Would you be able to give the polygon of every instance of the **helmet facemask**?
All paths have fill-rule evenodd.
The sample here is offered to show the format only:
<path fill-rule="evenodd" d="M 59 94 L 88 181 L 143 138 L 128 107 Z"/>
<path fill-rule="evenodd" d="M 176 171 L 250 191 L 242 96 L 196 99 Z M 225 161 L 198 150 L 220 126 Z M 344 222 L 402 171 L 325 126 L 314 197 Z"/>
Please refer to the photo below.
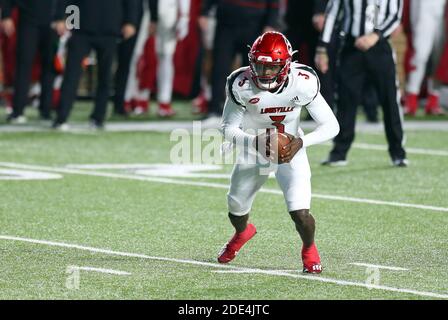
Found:
<path fill-rule="evenodd" d="M 259 88 L 263 90 L 272 90 L 278 88 L 282 83 L 287 75 L 287 71 L 288 61 L 273 62 L 270 56 L 266 56 L 268 57 L 260 56 L 258 57 L 258 61 L 254 56 L 250 56 L 250 65 L 252 73 L 254 80 Z"/>

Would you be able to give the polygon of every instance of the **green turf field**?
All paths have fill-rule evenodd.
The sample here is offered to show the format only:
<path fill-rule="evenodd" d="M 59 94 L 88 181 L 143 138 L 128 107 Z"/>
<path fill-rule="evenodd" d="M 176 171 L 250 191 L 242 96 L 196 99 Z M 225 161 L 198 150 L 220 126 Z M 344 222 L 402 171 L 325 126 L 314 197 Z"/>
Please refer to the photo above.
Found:
<path fill-rule="evenodd" d="M 155 176 L 154 164 L 169 165 L 171 148 L 176 144 L 169 141 L 170 133 L 130 132 L 76 132 L 62 133 L 45 131 L 41 132 L 0 132 L 0 299 L 448 299 L 448 139 L 446 131 L 407 131 L 411 167 L 404 169 L 391 168 L 386 151 L 376 150 L 377 145 L 386 145 L 383 133 L 364 133 L 357 136 L 357 145 L 350 153 L 349 166 L 342 168 L 323 168 L 318 165 L 330 149 L 329 145 L 310 147 L 308 152 L 313 174 L 313 194 L 312 211 L 317 221 L 317 241 L 325 272 L 317 276 L 301 274 L 300 242 L 274 179 L 269 180 L 255 202 L 251 219 L 259 231 L 228 267 L 216 263 L 217 252 L 233 233 L 226 213 L 226 188 L 231 166 L 206 167 L 194 177 L 174 173 L 174 166 Z M 47 177 L 28 178 L 32 173 L 53 174 Z M 75 114 L 75 120 L 83 120 L 86 110 Z M 192 119 L 185 110 L 179 119 Z M 23 180 L 9 180 L 24 175 Z M 393 271 L 382 267 L 397 267 Z"/>

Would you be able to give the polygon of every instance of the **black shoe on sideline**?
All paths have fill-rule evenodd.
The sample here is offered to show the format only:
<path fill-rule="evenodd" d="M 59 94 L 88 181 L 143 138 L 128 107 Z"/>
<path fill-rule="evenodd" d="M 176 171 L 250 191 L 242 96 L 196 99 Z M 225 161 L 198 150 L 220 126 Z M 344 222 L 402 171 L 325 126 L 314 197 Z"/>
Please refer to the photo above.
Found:
<path fill-rule="evenodd" d="M 406 159 L 394 159 L 392 160 L 393 166 L 398 167 L 403 167 L 401 168 L 408 167 L 409 163 L 410 162 Z"/>

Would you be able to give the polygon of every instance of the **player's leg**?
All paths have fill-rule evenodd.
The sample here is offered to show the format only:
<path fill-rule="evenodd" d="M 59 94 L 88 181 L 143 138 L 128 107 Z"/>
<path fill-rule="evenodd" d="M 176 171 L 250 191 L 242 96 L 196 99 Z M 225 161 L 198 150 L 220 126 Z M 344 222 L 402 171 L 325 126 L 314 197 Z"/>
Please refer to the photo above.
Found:
<path fill-rule="evenodd" d="M 236 164 L 232 173 L 230 190 L 227 196 L 228 202 L 229 218 L 232 225 L 235 229 L 235 234 L 227 244 L 223 248 L 219 254 L 218 259 L 219 263 L 227 263 L 234 259 L 238 252 L 243 246 L 248 241 L 256 234 L 256 227 L 252 224 L 248 224 L 249 216 L 250 211 L 257 192 L 268 178 L 268 175 L 264 175 L 260 174 L 260 169 L 258 165 L 241 164 Z"/>
<path fill-rule="evenodd" d="M 283 164 L 279 166 L 276 175 L 277 180 L 283 192 L 288 210 L 302 241 L 302 249 L 301 253 L 303 265 L 303 271 L 309 273 L 320 273 L 322 270 L 319 253 L 315 244 L 315 231 L 316 227 L 314 217 L 310 214 L 311 192 L 311 173 L 307 156 L 306 149 L 301 149 L 293 159 L 290 164 Z"/>
<path fill-rule="evenodd" d="M 418 108 L 418 93 L 419 95 L 421 85 L 425 76 L 426 68 L 434 46 L 436 32 L 439 25 L 437 22 L 438 16 L 442 14 L 440 10 L 435 10 L 434 5 L 435 3 L 431 1 L 425 1 L 411 0 L 411 21 L 412 25 L 414 54 L 411 60 L 412 69 L 409 74 L 406 87 L 405 106 L 405 113 L 409 115 L 415 115 Z"/>
<path fill-rule="evenodd" d="M 445 22 L 444 15 L 442 14 L 445 1 L 439 1 L 440 11 L 437 22 L 439 26 L 436 28 L 435 41 L 431 57 L 431 61 L 430 72 L 431 76 L 428 82 L 428 98 L 425 107 L 425 113 L 435 115 L 443 115 L 444 113 L 440 103 L 440 90 L 442 85 L 435 76 L 436 72 L 442 58 L 445 45 L 446 38 L 444 30 L 445 30 Z"/>
<path fill-rule="evenodd" d="M 159 104 L 158 114 L 162 117 L 167 117 L 175 115 L 175 111 L 173 110 L 171 105 L 175 70 L 174 69 L 174 55 L 177 43 L 176 26 L 176 17 L 177 7 L 173 1 L 168 1 L 159 8 L 159 20 L 156 39 L 156 49 L 158 62 L 157 71 L 157 85 L 158 89 L 157 96 Z M 168 6 L 171 2 L 172 6 Z"/>

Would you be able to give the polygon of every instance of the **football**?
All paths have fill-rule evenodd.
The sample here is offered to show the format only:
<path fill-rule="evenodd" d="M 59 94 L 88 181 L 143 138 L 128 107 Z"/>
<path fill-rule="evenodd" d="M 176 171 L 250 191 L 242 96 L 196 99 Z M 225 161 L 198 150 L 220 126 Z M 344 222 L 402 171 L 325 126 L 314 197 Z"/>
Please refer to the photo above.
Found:
<path fill-rule="evenodd" d="M 282 148 L 289 144 L 291 140 L 287 135 L 283 133 L 274 132 L 272 133 L 268 133 L 258 138 L 259 139 L 258 144 L 258 151 L 267 159 L 276 163 L 282 163 L 280 160 L 286 151 Z M 271 152 L 271 150 L 275 150 L 278 152 Z"/>
<path fill-rule="evenodd" d="M 283 151 L 283 147 L 289 144 L 291 140 L 290 139 L 288 136 L 282 133 L 277 133 L 277 134 L 273 136 L 276 137 L 277 145 L 277 151 L 278 151 L 277 155 L 278 163 L 281 163 L 280 158 L 284 155 L 285 151 L 284 149 Z"/>

